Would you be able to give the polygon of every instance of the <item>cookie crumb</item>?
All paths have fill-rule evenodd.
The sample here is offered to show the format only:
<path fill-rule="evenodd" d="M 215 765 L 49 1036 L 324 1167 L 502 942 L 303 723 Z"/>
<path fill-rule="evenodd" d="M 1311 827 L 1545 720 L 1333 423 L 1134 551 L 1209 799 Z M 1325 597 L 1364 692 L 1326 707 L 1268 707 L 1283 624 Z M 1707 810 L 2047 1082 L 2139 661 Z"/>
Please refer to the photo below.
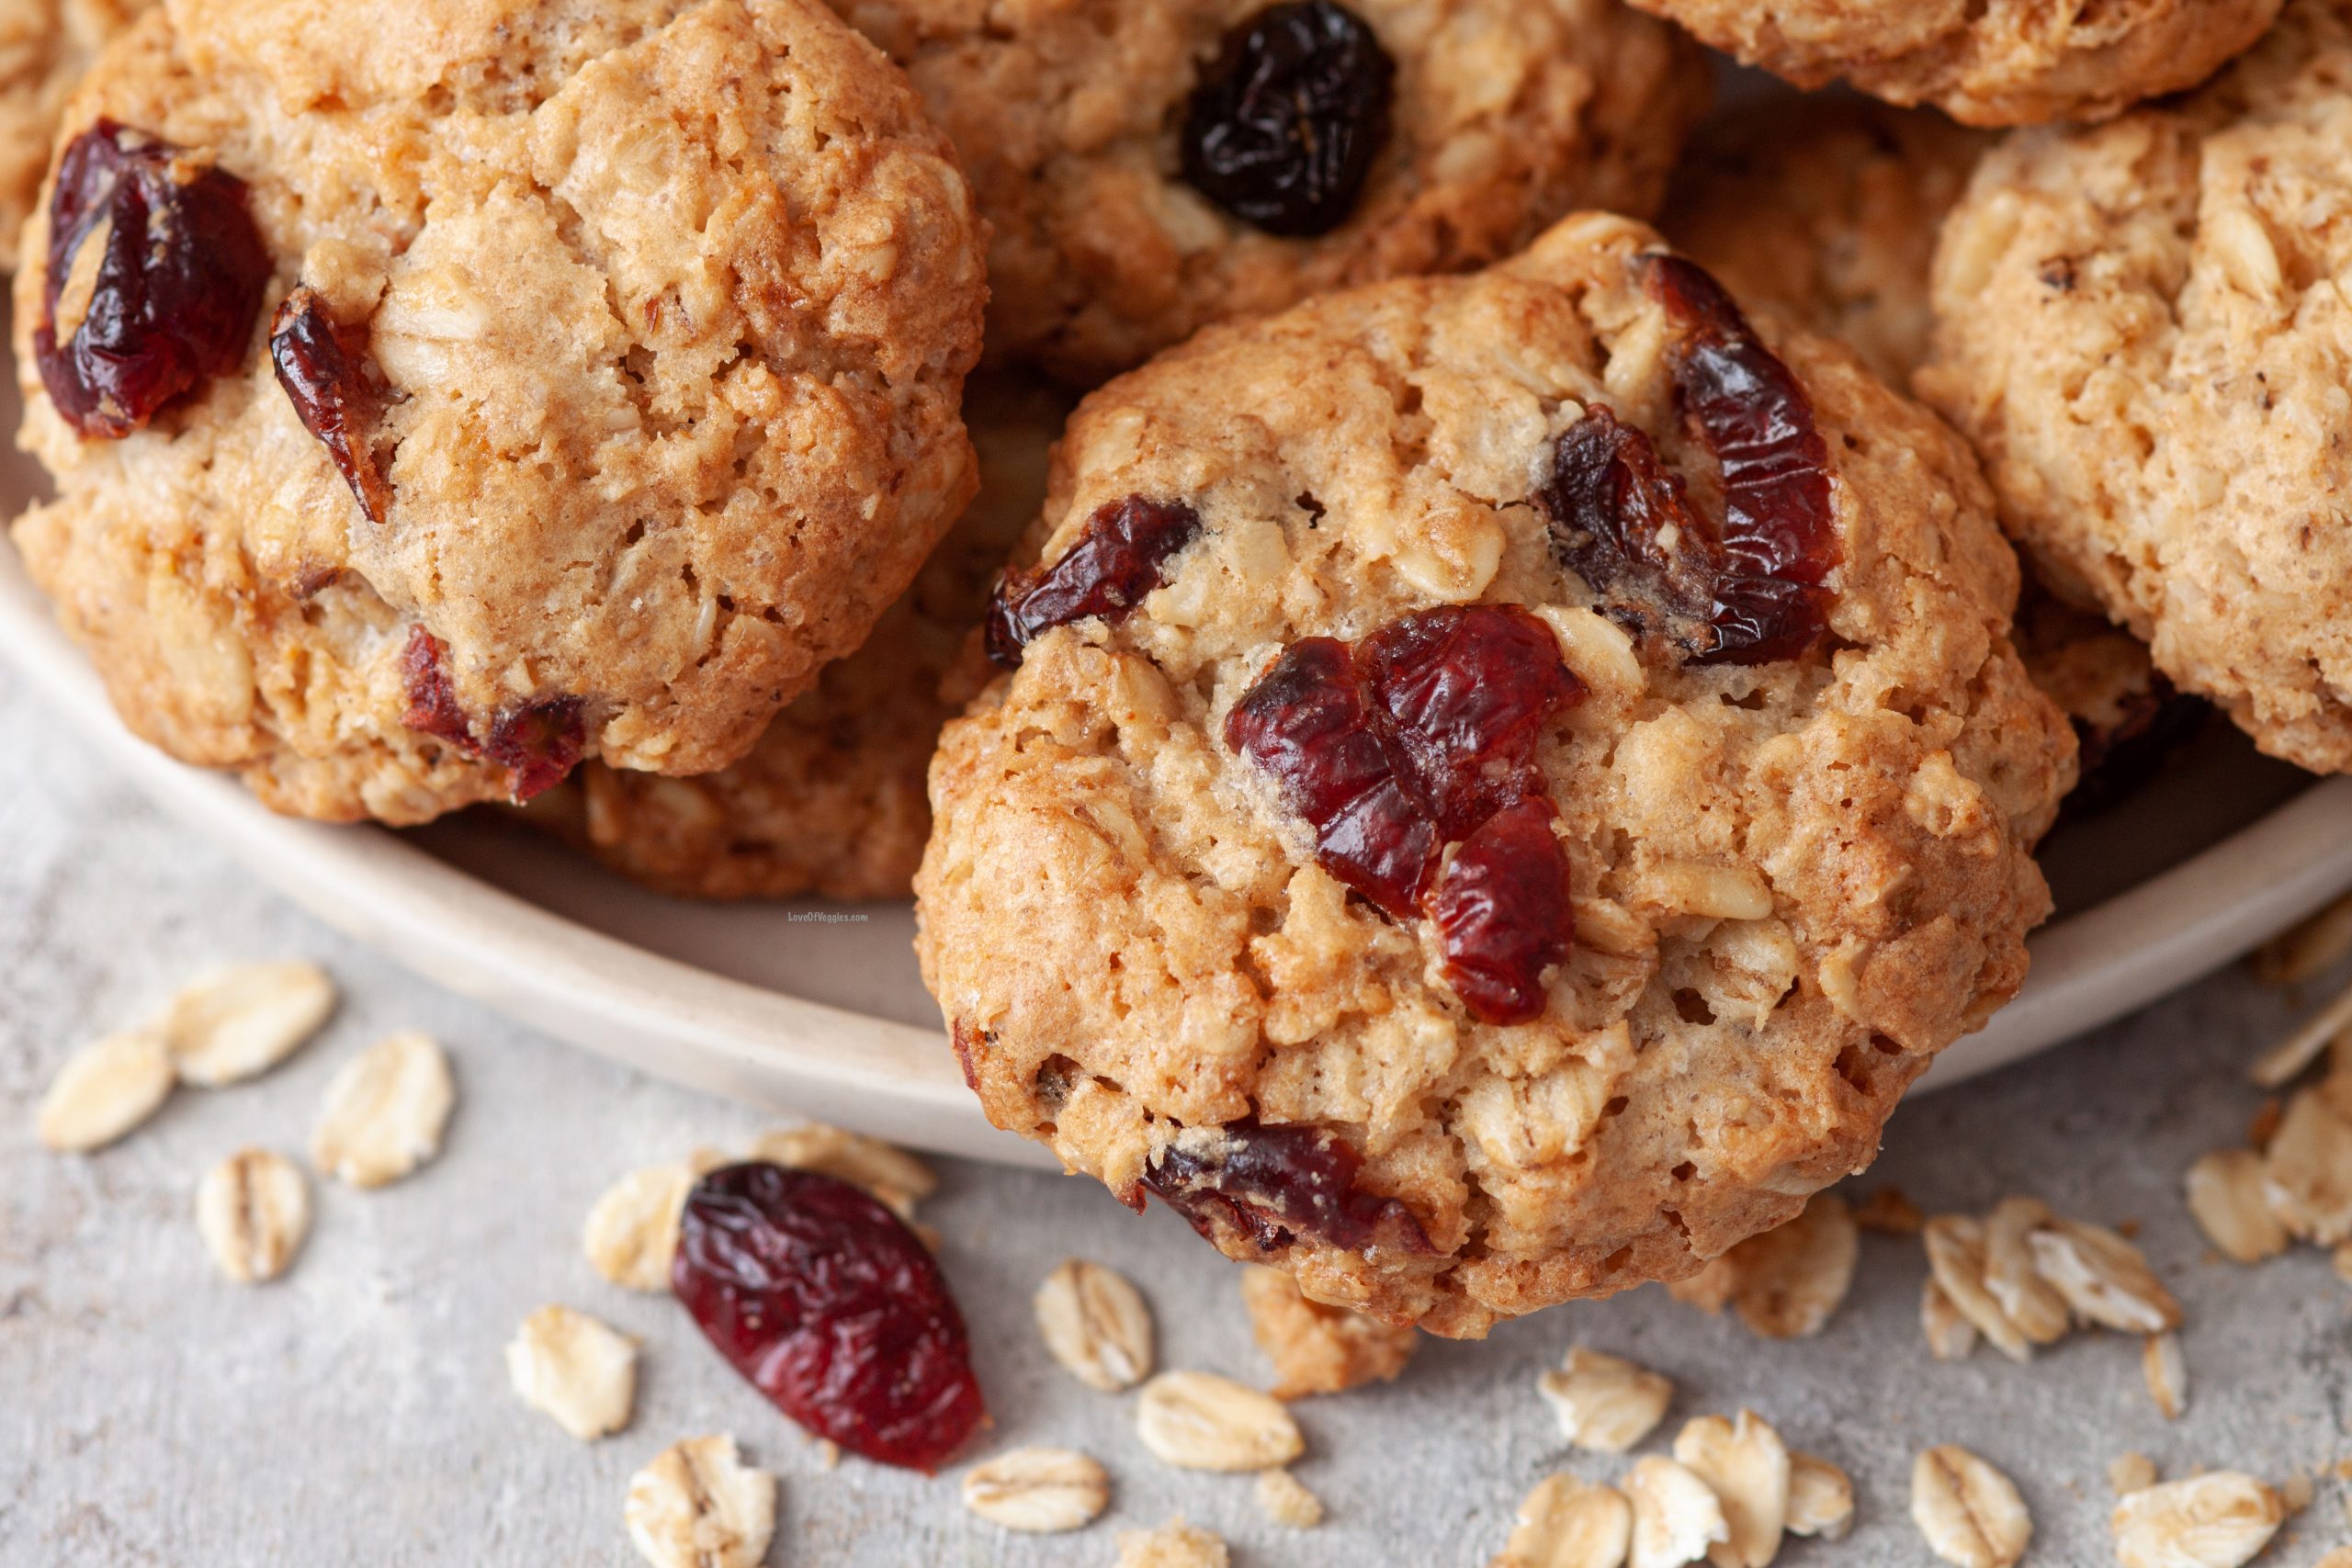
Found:
<path fill-rule="evenodd" d="M 1256 1500 L 1262 1513 L 1273 1523 L 1294 1529 L 1307 1529 L 1318 1526 L 1326 1517 L 1322 1501 L 1285 1469 L 1271 1469 L 1260 1472 L 1255 1486 Z"/>
<path fill-rule="evenodd" d="M 1244 1269 L 1239 1285 L 1258 1345 L 1274 1365 L 1273 1396 L 1283 1401 L 1315 1393 L 1334 1393 L 1372 1382 L 1392 1381 L 1401 1373 L 1419 1341 L 1412 1328 L 1398 1328 L 1353 1312 L 1310 1300 L 1288 1273 L 1254 1264 Z"/>

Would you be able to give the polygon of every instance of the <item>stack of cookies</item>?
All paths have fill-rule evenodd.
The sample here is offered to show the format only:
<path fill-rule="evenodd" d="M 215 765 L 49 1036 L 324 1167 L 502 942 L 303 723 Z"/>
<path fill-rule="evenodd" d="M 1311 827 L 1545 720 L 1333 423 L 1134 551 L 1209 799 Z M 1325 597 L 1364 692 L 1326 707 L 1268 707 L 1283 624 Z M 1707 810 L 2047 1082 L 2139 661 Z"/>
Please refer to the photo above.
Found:
<path fill-rule="evenodd" d="M 2104 7 L 1826 0 L 45 0 L 0 22 L 0 189 L 28 447 L 56 479 L 12 537 L 135 731 L 294 814 L 401 825 L 504 801 L 636 877 L 689 897 L 918 897 L 922 967 L 984 1110 L 1138 1207 L 1155 1191 L 1227 1254 L 1286 1269 L 1313 1298 L 1457 1336 L 1555 1302 L 1689 1274 L 1868 1161 L 1905 1088 L 2016 992 L 2050 897 L 2032 854 L 2078 777 L 2104 790 L 2214 703 L 2267 750 L 2321 772 L 2352 766 L 2352 544 L 2351 305 L 2352 3 L 2150 0 Z M 1694 37 L 1801 85 L 1860 88 L 1705 119 L 1712 68 Z"/>

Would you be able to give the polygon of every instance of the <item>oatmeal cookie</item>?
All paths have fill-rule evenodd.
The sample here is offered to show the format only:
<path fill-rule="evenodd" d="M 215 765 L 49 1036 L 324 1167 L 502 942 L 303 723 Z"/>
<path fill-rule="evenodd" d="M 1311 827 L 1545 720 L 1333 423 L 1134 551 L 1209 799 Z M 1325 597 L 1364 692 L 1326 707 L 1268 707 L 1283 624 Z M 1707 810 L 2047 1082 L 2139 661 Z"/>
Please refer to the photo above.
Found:
<path fill-rule="evenodd" d="M 1679 167 L 1658 225 L 1675 246 L 1697 260 L 1749 306 L 1770 306 L 1800 327 L 1843 341 L 1886 384 L 1901 389 L 1927 352 L 1931 322 L 1928 286 L 1937 231 L 1991 136 L 1959 126 L 1934 110 L 1899 109 L 1859 97 L 1777 99 L 1724 118 L 1705 127 Z"/>
<path fill-rule="evenodd" d="M 2029 675 L 2067 716 L 2079 742 L 2079 779 L 2065 803 L 2069 817 L 2103 810 L 2136 789 L 2202 728 L 2211 709 L 2202 698 L 2180 691 L 2154 666 L 2146 645 L 2097 614 L 2068 604 L 2028 577 L 2014 637 Z"/>
<path fill-rule="evenodd" d="M 1258 325 L 1214 329 L 1087 400 L 1057 450 L 1041 565 L 1007 577 L 989 618 L 1001 676 L 945 733 L 931 778 L 936 827 L 917 881 L 921 961 L 985 1111 L 1137 1204 L 1155 1190 L 1229 1255 L 1285 1268 L 1315 1299 L 1456 1336 L 1551 1303 L 1687 1274 L 1873 1156 L 1883 1120 L 1936 1053 L 2014 993 L 2048 895 L 2029 853 L 2072 775 L 2073 736 L 2025 676 L 2007 635 L 2018 579 L 1972 459 L 1941 422 L 1881 387 L 1847 351 L 1761 316 L 1751 325 L 1702 272 L 1630 220 L 1587 214 L 1476 277 L 1395 281 L 1314 301 Z"/>
<path fill-rule="evenodd" d="M 2211 697 L 2266 750 L 2320 773 L 2352 769 L 2352 548 L 2338 523 L 2352 504 L 2352 310 L 2335 281 L 2352 262 L 2352 230 L 2331 216 L 2352 194 L 2352 7 L 2299 1 L 2258 48 L 2199 93 L 2091 130 L 2022 133 L 1988 154 L 1946 227 L 1935 265 L 1935 352 L 1916 382 L 1978 446 L 2007 525 L 2067 596 L 2095 604 L 2152 647 L 2155 665 L 2178 687 Z"/>
<path fill-rule="evenodd" d="M 980 492 L 909 590 L 884 615 L 863 648 L 825 668 L 817 684 L 779 715 L 748 757 L 713 774 L 680 779 L 585 763 L 573 783 L 534 802 L 530 818 L 564 834 L 623 874 L 681 897 L 766 899 L 808 894 L 849 900 L 905 898 L 932 824 L 924 781 L 941 728 L 971 694 L 967 643 L 978 623 L 991 581 L 1044 499 L 1046 458 L 1069 404 L 1059 391 L 1016 377 L 989 374 L 968 384 L 964 414 L 979 456 Z"/>
<path fill-rule="evenodd" d="M 155 0 L 17 0 L 0 8 L 0 269 L 15 269 L 19 231 L 34 203 L 49 159 L 55 126 L 69 94 L 100 48 L 153 5 Z"/>
<path fill-rule="evenodd" d="M 1552 219 L 1580 206 L 1645 214 L 1654 209 L 1681 138 L 1706 103 L 1707 77 L 1698 51 L 1672 30 L 1611 0 L 1356 0 L 1269 5 L 1263 0 L 1069 0 L 1049 6 L 978 6 L 966 0 L 831 0 L 904 66 L 965 157 L 983 210 L 993 223 L 989 345 L 1088 386 L 1214 321 L 1278 310 L 1316 292 L 1382 277 L 1476 267 L 1522 246 Z"/>
<path fill-rule="evenodd" d="M 1878 98 L 1901 105 L 1932 104 L 1965 124 L 1997 126 L 2105 118 L 2140 101 L 2194 85 L 2254 42 L 2280 10 L 2280 0 L 2118 0 L 2112 4 L 2047 4 L 2041 0 L 1634 0 L 1637 4 L 1688 28 L 1704 42 L 1810 90 L 1841 78 Z"/>
<path fill-rule="evenodd" d="M 414 822 L 470 801 L 542 790 L 585 755 L 655 773 L 705 773 L 740 757 L 826 662 L 857 646 L 963 506 L 975 481 L 958 406 L 984 307 L 985 231 L 951 152 L 900 73 L 815 0 L 176 0 L 115 41 L 71 105 L 50 204 L 28 223 L 15 318 L 30 446 L 57 478 L 59 499 L 19 523 L 16 540 L 134 729 L 187 761 L 237 771 L 274 807 L 317 817 Z"/>

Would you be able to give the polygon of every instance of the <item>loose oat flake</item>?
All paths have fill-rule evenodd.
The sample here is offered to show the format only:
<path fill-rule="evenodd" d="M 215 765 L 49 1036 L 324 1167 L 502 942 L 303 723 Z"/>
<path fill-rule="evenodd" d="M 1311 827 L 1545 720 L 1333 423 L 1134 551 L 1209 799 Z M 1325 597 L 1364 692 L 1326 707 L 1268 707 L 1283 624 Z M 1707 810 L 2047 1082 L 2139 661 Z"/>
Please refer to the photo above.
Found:
<path fill-rule="evenodd" d="M 1778 1551 L 1784 1529 L 1792 1481 L 1792 1458 L 1776 1430 L 1750 1411 L 1741 1410 L 1734 1421 L 1710 1415 L 1688 1422 L 1671 1445 L 1674 1459 L 1702 1479 L 1717 1496 L 1729 1534 L 1720 1549 L 1710 1554 L 1719 1568 L 1766 1568 Z"/>
<path fill-rule="evenodd" d="M 2177 1420 L 2184 1411 L 2188 1399 L 2188 1374 L 2177 1334 L 2169 1331 L 2146 1337 L 2143 1349 L 2143 1378 L 2153 1399 L 2166 1420 Z"/>
<path fill-rule="evenodd" d="M 1962 1315 L 1931 1274 L 1924 1282 L 1921 1303 L 1921 1323 L 1932 1358 L 1940 1360 L 1962 1359 L 1972 1353 L 1979 1337 L 1973 1325 Z"/>
<path fill-rule="evenodd" d="M 1730 1530 L 1720 1501 L 1704 1481 L 1680 1462 L 1652 1454 L 1636 1461 L 1620 1484 L 1632 1506 L 1633 1522 L 1629 1560 L 1630 1568 L 1677 1568 L 1708 1555 L 1711 1546 L 1730 1541 Z"/>
<path fill-rule="evenodd" d="M 2031 1344 L 1984 1285 L 1984 1228 L 1978 1220 L 1962 1215 L 1939 1215 L 1927 1222 L 1922 1233 L 1933 1280 L 1957 1312 L 2002 1353 L 2019 1362 L 2031 1359 Z"/>
<path fill-rule="evenodd" d="M 181 1082 L 206 1088 L 221 1087 L 252 1078 L 278 1065 L 311 1039 L 332 1013 L 337 1001 L 334 984 L 322 968 L 305 961 L 252 963 L 220 971 L 182 990 L 166 1007 L 159 1026 Z"/>
<path fill-rule="evenodd" d="M 198 1231 L 220 1269 L 229 1279 L 243 1283 L 266 1282 L 283 1274 L 301 1247 L 311 1224 L 311 1208 L 307 1181 L 298 1168 L 281 1156 L 265 1149 L 245 1148 L 225 1158 L 206 1174 L 197 1190 L 196 1213 Z"/>
<path fill-rule="evenodd" d="M 1072 1258 L 1057 1266 L 1037 1291 L 1033 1306 L 1041 1336 L 1055 1359 L 1087 1385 L 1109 1393 L 1123 1391 L 1148 1377 L 1153 1366 L 1153 1325 L 1149 1311 L 1136 1289 L 1122 1276 L 1102 1265 Z"/>
<path fill-rule="evenodd" d="M 2083 1320 L 2126 1332 L 2152 1336 L 2177 1326 L 2182 1320 L 2179 1303 L 2154 1277 L 2139 1249 L 2112 1230 L 2078 1222 L 2061 1220 L 2032 1233 L 2029 1239 L 2035 1266 Z"/>
<path fill-rule="evenodd" d="M 78 1049 L 63 1062 L 37 1109 L 36 1131 L 44 1146 L 59 1152 L 89 1153 L 113 1144 L 153 1115 L 169 1097 L 176 1080 L 167 1049 L 159 1034 L 134 1030 L 106 1036 Z"/>
<path fill-rule="evenodd" d="M 624 1510 L 628 1535 L 643 1558 L 656 1568 L 757 1568 L 765 1557 L 775 1531 L 777 1485 L 775 1476 L 741 1463 L 733 1436 L 719 1434 L 684 1440 L 669 1448 L 630 1481 Z"/>
<path fill-rule="evenodd" d="M 608 1281 L 634 1291 L 667 1293 L 678 1241 L 684 1204 L 697 1177 L 694 1168 L 683 1161 L 634 1170 L 607 1190 L 592 1208 L 583 1229 L 583 1249 L 594 1269 Z"/>
<path fill-rule="evenodd" d="M 1259 1473 L 1254 1490 L 1259 1507 L 1269 1520 L 1289 1529 L 1311 1529 L 1322 1523 L 1326 1511 L 1320 1499 L 1285 1469 L 1269 1469 Z"/>
<path fill-rule="evenodd" d="M 1297 1425 L 1279 1401 L 1231 1380 L 1210 1373 L 1181 1371 L 1160 1374 L 1143 1386 L 1136 1410 L 1138 1432 L 1147 1449 L 1163 1461 L 1184 1468 L 1223 1472 L 1257 1471 L 1284 1465 L 1301 1454 L 1305 1446 Z"/>
<path fill-rule="evenodd" d="M 1921 1452 L 1914 1465 L 1911 1501 L 1912 1518 L 1936 1556 L 1957 1568 L 2009 1568 L 2020 1559 L 2031 1536 L 2031 1522 L 2016 1487 L 2005 1475 L 1973 1454 L 1953 1445 L 1941 1445 Z"/>
<path fill-rule="evenodd" d="M 1102 1465 L 1084 1453 L 1064 1449 L 1031 1448 L 1011 1451 L 972 1468 L 962 1480 L 963 1505 L 974 1514 L 1011 1529 L 1036 1533 L 1056 1533 L 1080 1529 L 1100 1516 L 1109 1503 L 1109 1480 Z"/>
<path fill-rule="evenodd" d="M 762 1135 L 752 1145 L 750 1157 L 830 1176 L 865 1189 L 910 1225 L 913 1224 L 915 1204 L 936 1190 L 937 1176 L 919 1158 L 882 1141 L 820 1122 Z"/>
<path fill-rule="evenodd" d="M 2269 984 L 2280 986 L 2299 985 L 2321 974 L 2352 953 L 2352 896 L 2340 899 L 2266 942 L 2253 955 L 2252 965 L 2257 977 Z"/>
<path fill-rule="evenodd" d="M 511 1386 L 525 1404 L 550 1416 L 571 1436 L 587 1442 L 620 1430 L 628 1425 L 633 1410 L 638 1341 L 578 1311 L 560 1304 L 542 1307 L 525 1320 L 505 1351 Z"/>
<path fill-rule="evenodd" d="M 2254 1264 L 2284 1251 L 2291 1237 L 2271 1209 L 2266 1190 L 2266 1162 L 2262 1155 L 2247 1148 L 2229 1148 L 2211 1152 L 2191 1165 L 2184 1182 L 2188 1211 L 2213 1246 L 2230 1259 L 2242 1264 Z"/>
<path fill-rule="evenodd" d="M 2278 1493 L 2258 1479 L 2234 1472 L 2211 1472 L 2189 1478 L 2154 1485 L 2129 1494 L 2117 1503 L 2110 1518 L 2118 1562 L 2124 1568 L 2238 1568 L 2264 1550 L 2288 1512 Z"/>
<path fill-rule="evenodd" d="M 2292 1097 L 2266 1154 L 2266 1193 L 2269 1205 L 2288 1231 L 2297 1237 L 2330 1247 L 2352 1238 L 2352 1129 L 2317 1092 L 2304 1091 Z"/>
<path fill-rule="evenodd" d="M 1835 1540 L 1843 1539 L 1850 1530 L 1856 1507 L 1852 1480 L 1840 1467 L 1815 1455 L 1792 1451 L 1785 1528 L 1791 1534 Z"/>
<path fill-rule="evenodd" d="M 436 1155 L 456 1096 L 447 1059 L 438 1043 L 421 1032 L 406 1032 L 385 1038 L 344 1066 L 330 1083 L 310 1147 L 313 1164 L 321 1170 L 361 1189 L 381 1187 L 406 1176 Z"/>
<path fill-rule="evenodd" d="M 1594 1452 L 1624 1453 L 1638 1443 L 1662 1420 L 1673 1395 L 1673 1385 L 1666 1377 L 1623 1359 L 1578 1347 L 1570 1350 L 1561 1369 L 1540 1375 L 1537 1389 L 1555 1415 L 1563 1438 L 1574 1446 Z"/>
<path fill-rule="evenodd" d="M 2107 1473 L 2111 1491 L 2120 1497 L 2155 1484 L 2159 1477 L 2156 1466 L 2146 1455 L 2136 1451 L 2127 1451 L 2109 1463 Z"/>
<path fill-rule="evenodd" d="M 1733 1253 L 1740 1261 L 1732 1301 L 1743 1322 L 1754 1334 L 1771 1338 L 1806 1337 L 1819 1332 L 1844 1300 L 1852 1284 L 1859 1256 L 1859 1231 L 1849 1204 L 1838 1193 L 1816 1193 L 1797 1219 L 1740 1244 Z"/>
<path fill-rule="evenodd" d="M 2331 1042 L 2352 1028 L 2352 989 L 2347 989 L 2296 1030 L 2290 1037 L 2259 1057 L 2249 1070 L 2249 1077 L 2259 1088 L 2278 1089 L 2296 1078 L 2320 1056 Z"/>
<path fill-rule="evenodd" d="M 2054 1217 L 2044 1203 L 2030 1196 L 2012 1195 L 1998 1202 L 1984 1222 L 1984 1285 L 2007 1317 L 2030 1343 L 2046 1346 L 2063 1337 L 2072 1324 L 2067 1299 L 2040 1273 L 2030 1251 L 2030 1237 L 2038 1229 L 2054 1224 Z"/>
<path fill-rule="evenodd" d="M 1114 1568 L 1229 1568 L 1230 1556 L 1224 1541 L 1213 1533 L 1189 1525 L 1180 1517 L 1151 1531 L 1125 1531 L 1118 1537 L 1119 1555 Z"/>
<path fill-rule="evenodd" d="M 1502 1552 L 1493 1560 L 1488 1568 L 1622 1568 L 1632 1545 L 1633 1506 L 1624 1495 L 1613 1487 L 1589 1483 L 1565 1472 L 1555 1472 L 1535 1485 L 1518 1507 L 1513 1530 Z"/>

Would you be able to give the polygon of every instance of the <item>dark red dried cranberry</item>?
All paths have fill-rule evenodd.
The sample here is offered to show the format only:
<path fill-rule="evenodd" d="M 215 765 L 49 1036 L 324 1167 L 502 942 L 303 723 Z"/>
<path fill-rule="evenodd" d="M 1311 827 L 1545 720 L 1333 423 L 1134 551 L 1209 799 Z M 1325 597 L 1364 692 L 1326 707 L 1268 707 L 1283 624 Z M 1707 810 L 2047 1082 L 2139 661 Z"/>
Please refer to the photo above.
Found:
<path fill-rule="evenodd" d="M 277 379 L 306 429 L 324 446 L 370 522 L 381 525 L 388 514 L 391 493 L 372 446 L 382 409 L 382 393 L 363 348 L 332 319 L 320 297 L 308 287 L 297 287 L 279 306 L 271 323 L 270 349 Z"/>
<path fill-rule="evenodd" d="M 1048 568 L 1030 573 L 1008 573 L 992 594 L 985 625 L 989 656 L 1002 668 L 1017 668 L 1026 645 L 1048 629 L 1094 615 L 1115 621 L 1124 618 L 1144 597 L 1162 585 L 1165 562 L 1200 535 L 1198 513 L 1183 502 L 1161 502 L 1136 495 L 1102 506 L 1089 518 L 1077 543 Z"/>
<path fill-rule="evenodd" d="M 1253 1118 L 1227 1124 L 1210 1140 L 1173 1143 L 1147 1167 L 1145 1182 L 1214 1245 L 1231 1239 L 1262 1254 L 1285 1249 L 1301 1236 L 1352 1252 L 1374 1247 L 1423 1255 L 1434 1250 L 1420 1222 L 1404 1201 L 1363 1191 L 1356 1185 L 1362 1157 L 1349 1142 L 1327 1129 L 1297 1124 L 1261 1124 Z"/>
<path fill-rule="evenodd" d="M 121 438 L 141 428 L 164 407 L 242 363 L 273 266 L 251 217 L 243 182 L 182 150 L 104 118 L 73 140 L 62 157 L 52 197 L 42 316 L 34 332 L 34 354 L 45 388 L 62 417 L 85 438 Z M 55 324 L 62 296 L 72 278 L 87 278 L 91 291 L 81 319 L 61 345 Z M 86 243 L 102 246 L 93 265 L 75 265 Z"/>
<path fill-rule="evenodd" d="M 1332 0 L 1272 5 L 1230 32 L 1188 103 L 1179 141 L 1184 179 L 1223 209 L 1271 234 L 1314 238 L 1330 231 L 1349 219 L 1388 135 L 1396 67 L 1367 21 Z"/>
<path fill-rule="evenodd" d="M 786 1415 L 809 1430 L 880 1462 L 933 1472 L 962 1446 L 987 1416 L 963 1321 L 934 1258 L 920 1239 L 867 1192 L 836 1179 L 764 1163 L 745 1163 L 712 1171 L 698 1182 L 686 1201 L 672 1276 L 673 1292 L 725 1359 Z"/>
<path fill-rule="evenodd" d="M 1587 688 L 1561 661 L 1553 632 L 1518 606 L 1446 607 L 1398 617 L 1353 648 L 1329 637 L 1295 643 L 1227 714 L 1226 741 L 1276 779 L 1289 806 L 1317 829 L 1317 860 L 1333 876 L 1398 919 L 1423 909 L 1439 924 L 1456 991 L 1476 1017 L 1493 1023 L 1523 1022 L 1542 1012 L 1541 972 L 1566 958 L 1570 934 L 1564 852 L 1548 827 L 1555 813 L 1534 756 L 1544 725 L 1584 699 Z M 1444 843 L 1460 841 L 1470 865 L 1432 887 Z M 1522 869 L 1500 863 L 1524 852 L 1540 863 Z"/>
<path fill-rule="evenodd" d="M 1441 936 L 1448 982 L 1476 1017 L 1499 1024 L 1527 1023 L 1543 1014 L 1547 1001 L 1542 974 L 1567 959 L 1574 928 L 1567 860 L 1551 824 L 1555 814 L 1550 800 L 1531 796 L 1496 814 L 1462 843 L 1429 898 L 1429 913 Z"/>
<path fill-rule="evenodd" d="M 1659 255 L 1644 263 L 1649 286 L 1677 331 L 1668 356 L 1679 410 L 1719 468 L 1725 518 L 1714 527 L 1690 504 L 1681 480 L 1665 468 L 1647 435 L 1597 405 L 1555 446 L 1552 474 L 1532 498 L 1549 522 L 1557 556 L 1602 596 L 1605 609 L 1642 636 L 1670 640 L 1692 661 L 1752 664 L 1799 656 L 1819 639 L 1830 599 L 1822 584 L 1842 557 L 1831 504 L 1826 453 L 1807 396 L 1785 365 L 1764 347 L 1728 295 L 1702 269 L 1679 256 Z"/>
<path fill-rule="evenodd" d="M 408 704 L 402 721 L 406 728 L 438 738 L 470 757 L 480 752 L 468 718 L 445 666 L 446 645 L 421 626 L 413 626 L 401 660 L 403 689 Z"/>
<path fill-rule="evenodd" d="M 413 626 L 402 654 L 401 674 L 408 705 L 401 720 L 406 727 L 445 741 L 468 757 L 484 757 L 507 770 L 509 791 L 516 801 L 528 801 L 563 780 L 581 760 L 585 747 L 583 703 L 574 696 L 509 705 L 493 716 L 486 737 L 478 738 L 446 670 L 446 645 L 420 626 Z"/>

